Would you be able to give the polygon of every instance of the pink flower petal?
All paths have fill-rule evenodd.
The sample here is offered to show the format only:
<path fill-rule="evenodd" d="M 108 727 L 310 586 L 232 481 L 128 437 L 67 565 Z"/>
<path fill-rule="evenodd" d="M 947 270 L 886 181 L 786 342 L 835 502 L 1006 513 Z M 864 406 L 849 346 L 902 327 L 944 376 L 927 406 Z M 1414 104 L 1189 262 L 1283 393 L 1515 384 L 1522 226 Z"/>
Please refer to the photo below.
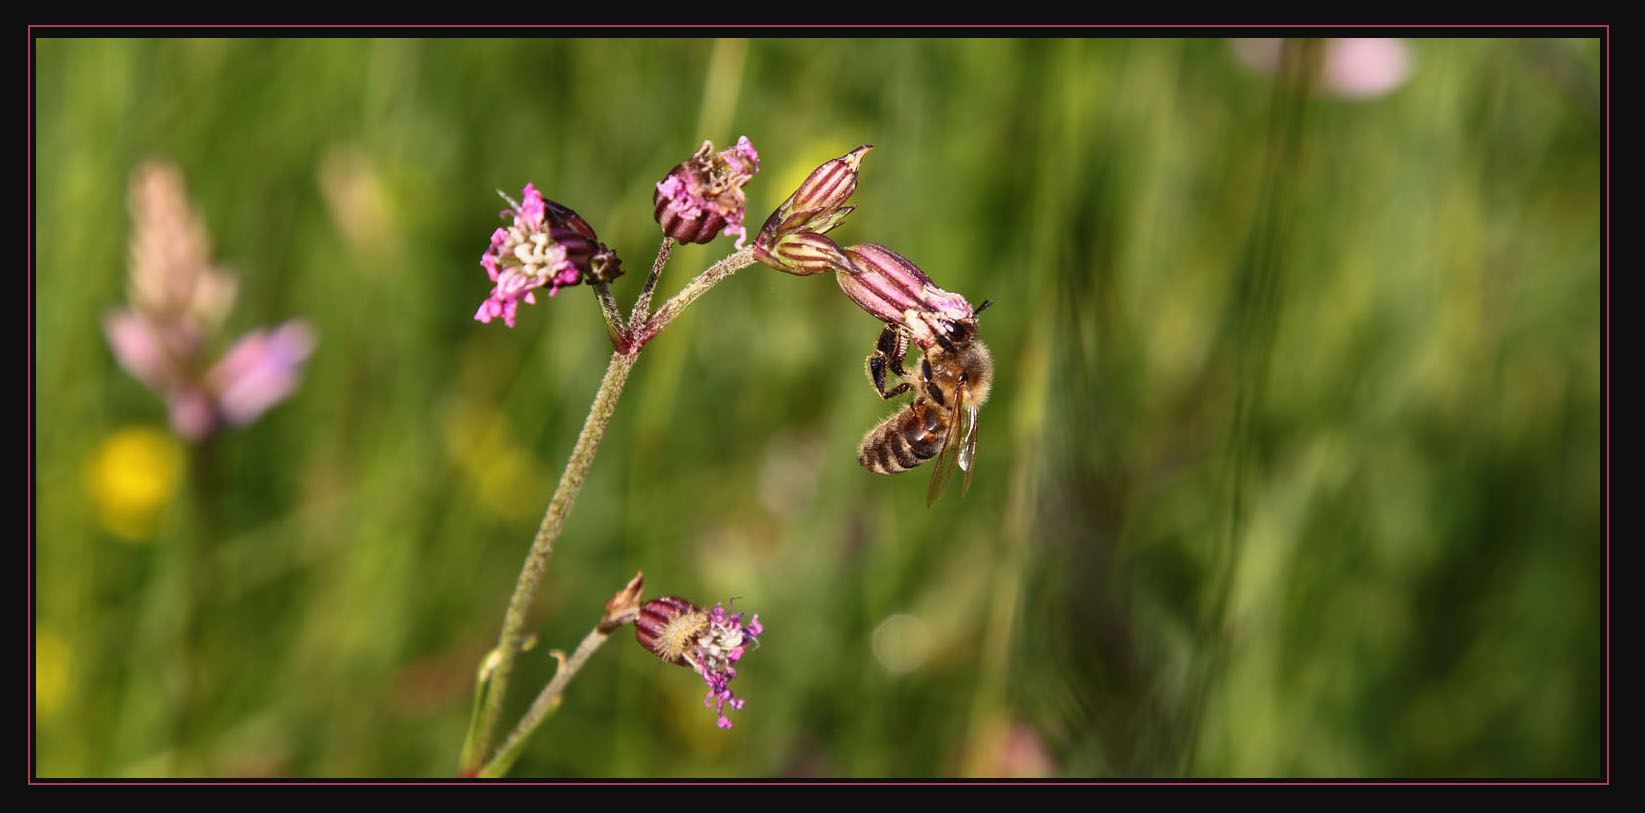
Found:
<path fill-rule="evenodd" d="M 162 340 L 149 321 L 133 311 L 123 310 L 109 314 L 104 321 L 105 334 L 117 361 L 131 375 L 159 394 L 165 395 L 173 375 Z"/>
<path fill-rule="evenodd" d="M 241 338 L 211 371 L 210 379 L 217 394 L 218 408 L 224 419 L 235 425 L 245 425 L 291 394 L 298 384 L 303 363 L 313 350 L 316 341 L 313 331 L 305 323 L 293 320 L 271 331 L 258 331 Z"/>

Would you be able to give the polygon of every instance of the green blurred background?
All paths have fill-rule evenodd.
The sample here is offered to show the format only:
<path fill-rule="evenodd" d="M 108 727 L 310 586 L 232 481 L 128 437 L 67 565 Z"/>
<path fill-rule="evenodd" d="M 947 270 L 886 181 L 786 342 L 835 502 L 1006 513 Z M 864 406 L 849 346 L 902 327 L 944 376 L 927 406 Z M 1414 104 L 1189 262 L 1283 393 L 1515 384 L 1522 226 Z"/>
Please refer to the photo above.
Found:
<path fill-rule="evenodd" d="M 699 679 L 618 637 L 597 654 L 512 772 L 517 777 L 1314 776 L 1596 777 L 1606 770 L 1601 433 L 1600 49 L 1598 40 L 1411 40 L 1409 81 L 1384 96 L 1345 100 L 1309 79 L 1323 44 L 1295 45 L 1296 69 L 1251 71 L 1224 40 L 537 40 L 41 40 L 35 41 L 35 751 L 38 776 L 453 776 L 477 663 L 494 642 L 515 576 L 610 353 L 594 298 L 580 287 L 523 308 L 517 330 L 471 320 L 490 285 L 478 263 L 501 203 L 528 181 L 584 215 L 635 271 L 647 267 L 660 237 L 650 214 L 652 185 L 703 141 L 753 140 L 764 167 L 747 189 L 755 225 L 818 163 L 870 142 L 853 214 L 833 237 L 896 247 L 947 289 L 997 301 L 981 322 L 998 367 L 971 491 L 925 508 L 926 471 L 882 479 L 855 465 L 860 437 L 888 412 L 862 375 L 878 326 L 824 278 L 747 268 L 700 301 L 643 354 L 549 568 L 504 723 L 511 723 L 624 581 L 643 568 L 647 592 L 759 612 L 768 634 L 743 665 L 734 730 L 717 731 Z M 223 338 L 300 316 L 320 335 L 300 391 L 254 425 L 219 438 L 217 473 L 200 483 L 157 398 L 113 362 L 100 321 L 126 300 L 129 172 L 141 159 L 174 159 L 241 294 Z M 724 239 L 675 252 L 661 295 L 731 249 Z M 191 605 L 199 621 L 192 646 L 178 632 Z M 626 306 L 643 275 L 616 284 Z"/>

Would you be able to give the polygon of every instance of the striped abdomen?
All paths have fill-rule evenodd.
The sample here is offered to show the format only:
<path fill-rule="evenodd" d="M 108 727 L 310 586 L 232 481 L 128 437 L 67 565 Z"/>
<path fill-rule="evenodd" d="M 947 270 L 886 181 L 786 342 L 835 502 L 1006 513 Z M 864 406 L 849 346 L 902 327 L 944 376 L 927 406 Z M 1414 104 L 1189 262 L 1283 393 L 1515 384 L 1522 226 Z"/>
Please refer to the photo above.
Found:
<path fill-rule="evenodd" d="M 859 463 L 865 468 L 876 473 L 889 474 L 910 470 L 935 457 L 941 450 L 947 430 L 947 412 L 924 398 L 918 398 L 906 409 L 890 417 L 866 435 L 859 453 Z"/>

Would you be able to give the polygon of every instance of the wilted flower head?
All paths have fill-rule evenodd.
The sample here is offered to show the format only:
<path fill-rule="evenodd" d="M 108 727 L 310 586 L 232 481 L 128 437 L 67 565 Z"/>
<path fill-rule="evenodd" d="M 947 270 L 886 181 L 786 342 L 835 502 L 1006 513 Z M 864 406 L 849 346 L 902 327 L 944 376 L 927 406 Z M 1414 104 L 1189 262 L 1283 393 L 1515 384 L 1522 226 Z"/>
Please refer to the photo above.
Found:
<path fill-rule="evenodd" d="M 1403 40 L 1395 38 L 1337 38 L 1326 40 L 1318 75 L 1319 87 L 1330 93 L 1346 99 L 1368 99 L 1383 95 L 1396 89 L 1408 79 L 1411 71 L 1410 49 Z M 1269 75 L 1277 71 L 1280 64 L 1284 40 L 1272 38 L 1232 39 L 1231 46 L 1238 60 L 1254 72 Z"/>
<path fill-rule="evenodd" d="M 756 241 L 755 259 L 778 270 L 804 275 L 819 272 L 809 265 L 792 263 L 792 252 L 786 253 L 780 249 L 785 238 L 807 234 L 822 235 L 836 227 L 855 207 L 844 205 L 855 191 L 860 164 L 872 145 L 864 145 L 844 156 L 826 162 L 813 171 L 788 199 L 767 218 Z"/>
<path fill-rule="evenodd" d="M 887 247 L 866 243 L 842 249 L 851 267 L 837 271 L 836 278 L 842 290 L 865 311 L 887 323 L 906 327 L 917 344 L 926 349 L 938 343 L 938 336 L 946 334 L 953 323 L 974 319 L 976 310 L 963 296 L 940 289 L 911 261 Z"/>
<path fill-rule="evenodd" d="M 715 155 L 711 141 L 705 141 L 697 153 L 675 167 L 657 186 L 654 194 L 655 218 L 666 234 L 680 242 L 708 243 L 719 233 L 738 236 L 736 246 L 740 251 L 746 238 L 746 230 L 743 225 L 746 201 L 743 187 L 759 169 L 759 156 L 749 140 L 743 135 L 733 147 Z"/>
<path fill-rule="evenodd" d="M 105 334 L 120 365 L 167 401 L 172 429 L 187 440 L 199 441 L 223 424 L 245 425 L 294 391 L 302 365 L 315 344 L 311 329 L 296 320 L 272 332 L 259 331 L 242 338 L 217 365 L 208 365 L 205 350 L 235 299 L 236 281 L 209 265 L 210 248 L 204 228 L 189 205 L 181 174 L 172 164 L 152 162 L 141 166 L 133 173 L 131 203 L 134 224 L 128 294 L 132 306 L 109 314 L 104 321 Z"/>
<path fill-rule="evenodd" d="M 666 662 L 693 667 L 710 688 L 703 703 L 715 709 L 719 728 L 728 729 L 733 726 L 725 713 L 725 706 L 740 710 L 745 702 L 735 697 L 729 687 L 729 682 L 738 675 L 734 664 L 744 656 L 747 645 L 764 632 L 756 614 L 747 625 L 742 624 L 743 613 L 727 614 L 718 603 L 711 611 L 705 612 L 684 599 L 666 596 L 646 602 L 635 621 L 636 639 L 645 648 Z"/>

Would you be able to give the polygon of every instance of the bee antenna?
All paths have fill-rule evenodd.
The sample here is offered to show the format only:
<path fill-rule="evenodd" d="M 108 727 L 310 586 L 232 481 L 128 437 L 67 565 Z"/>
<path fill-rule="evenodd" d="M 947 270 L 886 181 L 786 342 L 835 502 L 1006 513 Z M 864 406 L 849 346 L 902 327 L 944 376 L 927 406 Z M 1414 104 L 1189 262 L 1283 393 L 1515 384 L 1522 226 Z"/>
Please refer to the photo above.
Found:
<path fill-rule="evenodd" d="M 520 205 L 511 197 L 502 190 L 498 189 L 496 191 L 499 196 L 508 203 L 509 203 L 512 209 L 519 209 Z"/>
<path fill-rule="evenodd" d="M 994 303 L 992 300 L 984 300 L 981 304 L 974 309 L 973 316 L 978 315 Z"/>

